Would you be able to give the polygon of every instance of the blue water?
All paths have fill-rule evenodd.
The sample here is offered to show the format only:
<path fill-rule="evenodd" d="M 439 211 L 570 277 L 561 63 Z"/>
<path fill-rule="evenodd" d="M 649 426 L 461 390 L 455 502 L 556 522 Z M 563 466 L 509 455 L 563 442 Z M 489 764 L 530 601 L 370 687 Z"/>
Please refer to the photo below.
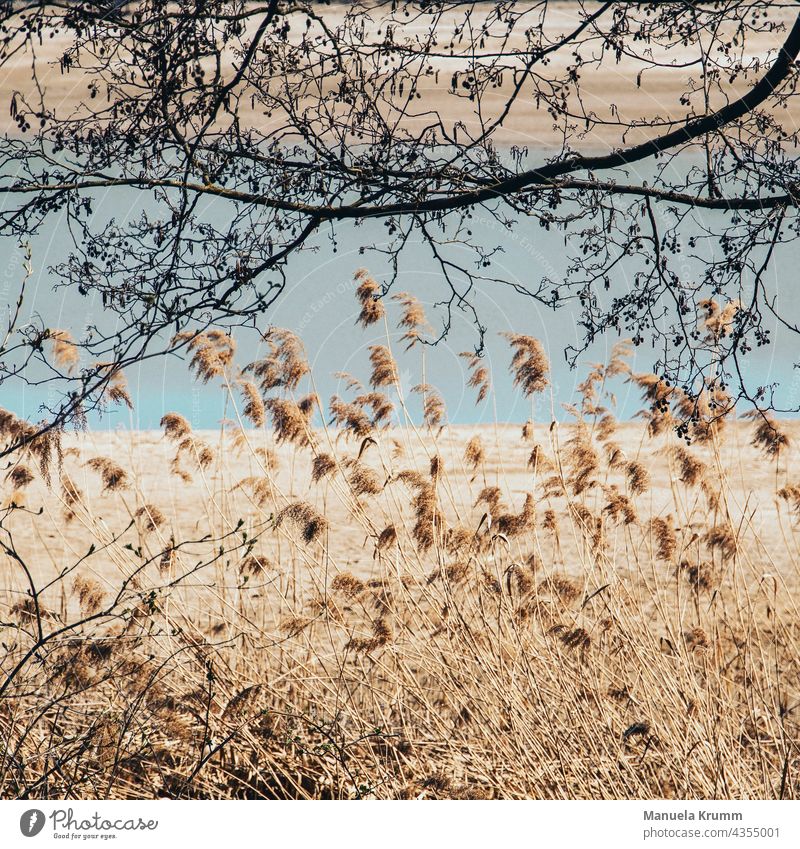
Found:
<path fill-rule="evenodd" d="M 543 341 L 552 361 L 552 391 L 534 400 L 536 418 L 565 417 L 560 402 L 571 402 L 587 368 L 569 369 L 564 349 L 582 344 L 581 330 L 576 324 L 577 310 L 570 304 L 555 312 L 505 285 L 483 284 L 472 293 L 472 301 L 486 327 L 486 362 L 493 375 L 493 393 L 483 405 L 475 405 L 474 391 L 465 386 L 464 362 L 458 352 L 474 349 L 478 337 L 470 314 L 455 309 L 450 335 L 435 348 L 416 348 L 406 354 L 395 344 L 404 393 L 423 378 L 445 397 L 450 422 L 523 421 L 531 416 L 532 404 L 514 389 L 508 370 L 510 351 L 500 333 L 509 330 L 536 336 Z M 345 225 L 338 230 L 335 253 L 326 233 L 316 237 L 317 251 L 298 254 L 288 267 L 286 290 L 260 324 L 290 327 L 304 339 L 319 395 L 325 401 L 335 392 L 346 394 L 341 381 L 332 373 L 346 371 L 368 382 L 368 345 L 386 342 L 382 324 L 363 330 L 355 326 L 354 270 L 366 265 L 379 283 L 388 279 L 389 267 L 382 255 L 363 255 L 360 246 L 385 239 L 385 229 L 378 221 L 357 226 Z M 218 386 L 195 383 L 182 360 L 172 357 L 151 361 L 127 372 L 135 411 L 113 410 L 91 419 L 94 427 L 156 428 L 164 411 L 182 412 L 197 428 L 215 427 L 225 415 L 224 397 Z M 64 218 L 50 221 L 42 232 L 31 238 L 34 273 L 28 281 L 23 312 L 27 318 L 38 314 L 47 326 L 69 330 L 77 339 L 92 322 L 109 326 L 98 297 L 52 287 L 55 278 L 47 268 L 64 259 L 70 246 Z M 490 271 L 514 284 L 536 286 L 542 277 L 561 280 L 567 263 L 564 233 L 542 229 L 536 221 L 519 221 L 510 234 L 479 209 L 472 223 L 473 233 L 487 246 L 502 245 Z M 797 357 L 797 339 L 771 321 L 773 344 L 753 352 L 746 360 L 745 378 L 757 384 L 780 383 L 776 400 L 784 407 L 800 406 L 800 372 L 793 367 Z M 419 242 L 406 247 L 395 291 L 409 290 L 425 304 L 433 327 L 439 329 L 444 313 L 433 305 L 448 294 L 428 248 Z M 783 310 L 797 321 L 800 303 L 793 292 L 800 253 L 793 245 L 779 251 L 764 282 Z M 0 387 L 0 405 L 26 418 L 39 419 L 43 402 L 54 401 L 57 385 L 31 388 L 8 381 Z M 23 250 L 5 239 L 0 283 L 1 301 L 6 308 L 16 299 L 22 274 Z M 141 211 L 132 192 L 127 201 L 121 193 L 100 198 L 94 215 L 107 216 L 112 209 L 120 221 Z M 619 380 L 612 387 L 619 416 L 632 417 L 641 407 L 638 389 Z M 252 329 L 237 331 L 238 363 L 244 365 L 259 355 L 259 334 Z M 618 337 L 607 336 L 592 346 L 581 362 L 605 361 Z M 645 344 L 636 351 L 634 369 L 651 372 L 659 353 Z M 614 286 L 630 286 L 636 267 L 621 262 L 616 268 Z M 453 247 L 450 257 L 468 264 L 475 258 L 463 248 Z M 204 213 L 211 216 L 226 214 L 221 202 L 209 201 Z M 390 322 L 399 316 L 399 306 L 388 303 Z M 689 264 L 684 273 L 699 274 L 702 268 Z M 410 396 L 412 409 L 418 411 L 418 397 Z"/>

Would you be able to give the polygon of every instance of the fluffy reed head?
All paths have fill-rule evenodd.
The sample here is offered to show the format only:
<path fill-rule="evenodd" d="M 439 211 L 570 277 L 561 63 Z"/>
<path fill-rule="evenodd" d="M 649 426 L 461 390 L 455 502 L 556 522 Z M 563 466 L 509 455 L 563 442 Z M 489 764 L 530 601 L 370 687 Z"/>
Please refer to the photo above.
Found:
<path fill-rule="evenodd" d="M 247 365 L 243 371 L 252 374 L 259 383 L 260 390 L 265 393 L 280 387 L 289 390 L 296 389 L 302 378 L 310 371 L 302 341 L 293 331 L 283 328 L 271 328 L 261 335 L 268 348 L 268 352 L 266 356 Z"/>
<path fill-rule="evenodd" d="M 164 430 L 165 436 L 172 441 L 179 441 L 191 433 L 191 427 L 188 421 L 182 415 L 172 412 L 164 415 L 160 421 L 160 425 Z"/>
<path fill-rule="evenodd" d="M 239 572 L 241 576 L 256 577 L 261 576 L 268 572 L 275 571 L 276 567 L 268 557 L 261 555 L 251 555 L 244 558 L 239 565 Z"/>
<path fill-rule="evenodd" d="M 27 466 L 23 465 L 15 465 L 6 475 L 6 480 L 10 482 L 16 489 L 24 489 L 35 479 L 33 474 Z"/>
<path fill-rule="evenodd" d="M 396 364 L 388 348 L 383 345 L 373 345 L 369 347 L 369 357 L 372 367 L 372 371 L 370 381 L 373 387 L 377 388 L 394 385 L 398 385 L 398 374 Z"/>
<path fill-rule="evenodd" d="M 718 549 L 724 560 L 732 559 L 738 552 L 739 546 L 736 534 L 730 525 L 726 524 L 724 525 L 715 525 L 708 530 L 705 536 L 705 542 L 710 549 Z"/>
<path fill-rule="evenodd" d="M 57 367 L 69 375 L 74 374 L 80 359 L 79 350 L 72 337 L 68 331 L 59 329 L 53 329 L 46 332 L 46 337 L 50 342 L 52 346 L 53 361 Z"/>
<path fill-rule="evenodd" d="M 464 461 L 468 468 L 474 472 L 484 463 L 485 454 L 482 441 L 479 435 L 475 435 L 469 439 L 465 447 L 464 454 Z"/>
<path fill-rule="evenodd" d="M 82 612 L 86 615 L 91 615 L 98 612 L 101 609 L 104 597 L 104 592 L 102 587 L 96 580 L 78 575 L 73 582 L 73 591 L 78 598 L 79 604 Z"/>
<path fill-rule="evenodd" d="M 682 446 L 677 446 L 673 453 L 679 469 L 679 479 L 688 486 L 694 486 L 703 480 L 706 470 L 706 465 Z"/>
<path fill-rule="evenodd" d="M 756 411 L 750 411 L 744 415 L 755 420 L 755 426 L 751 444 L 761 450 L 767 457 L 776 458 L 790 446 L 790 440 L 785 431 L 781 429 L 772 416 Z"/>
<path fill-rule="evenodd" d="M 550 362 L 540 341 L 531 336 L 507 332 L 502 334 L 508 341 L 514 351 L 510 368 L 514 378 L 514 385 L 519 386 L 526 397 L 534 393 L 543 391 L 549 384 Z"/>
<path fill-rule="evenodd" d="M 400 341 L 407 343 L 406 351 L 424 339 L 425 335 L 429 328 L 423 308 L 417 298 L 406 292 L 394 294 L 392 300 L 398 302 L 403 307 L 398 326 L 405 331 Z"/>
<path fill-rule="evenodd" d="M 144 530 L 150 532 L 154 531 L 162 526 L 166 523 L 166 518 L 160 509 L 154 505 L 150 504 L 145 504 L 136 511 L 134 515 L 137 519 L 141 520 Z"/>
<path fill-rule="evenodd" d="M 354 398 L 354 405 L 362 409 L 369 408 L 371 412 L 371 422 L 373 427 L 382 427 L 388 425 L 395 408 L 393 402 L 383 393 L 374 391 L 360 394 Z"/>
<path fill-rule="evenodd" d="M 94 471 L 98 472 L 101 476 L 104 491 L 110 492 L 128 488 L 130 485 L 126 471 L 114 461 L 109 458 L 103 457 L 96 457 L 87 461 L 86 465 Z"/>
<path fill-rule="evenodd" d="M 492 515 L 498 515 L 502 512 L 507 512 L 502 502 L 502 495 L 500 487 L 493 485 L 491 486 L 485 486 L 479 493 L 475 502 L 475 507 L 481 503 L 486 504 L 488 512 Z"/>
<path fill-rule="evenodd" d="M 356 461 L 350 461 L 349 465 L 350 469 L 348 476 L 348 482 L 353 493 L 357 497 L 365 495 L 377 495 L 383 490 L 383 483 L 374 469 L 367 466 Z"/>
<path fill-rule="evenodd" d="M 302 501 L 295 501 L 283 508 L 277 515 L 275 519 L 275 527 L 279 528 L 287 521 L 299 530 L 304 541 L 309 544 L 313 543 L 323 537 L 329 526 L 328 520 L 311 505 Z"/>
<path fill-rule="evenodd" d="M 314 456 L 312 463 L 312 481 L 317 482 L 332 474 L 335 470 L 337 465 L 335 458 L 332 455 L 322 452 Z"/>
<path fill-rule="evenodd" d="M 189 367 L 203 383 L 207 383 L 214 378 L 224 376 L 228 368 L 232 365 L 235 352 L 235 342 L 230 336 L 220 329 L 210 329 L 210 330 L 194 334 L 187 332 L 177 334 L 172 341 L 173 346 L 179 343 L 188 341 L 187 348 L 192 354 Z"/>
<path fill-rule="evenodd" d="M 632 493 L 637 495 L 645 492 L 650 487 L 650 474 L 646 467 L 640 461 L 632 461 L 627 464 L 626 473 L 629 488 Z"/>
<path fill-rule="evenodd" d="M 356 289 L 356 297 L 360 304 L 361 309 L 356 322 L 365 327 L 369 326 L 381 320 L 385 314 L 385 309 L 381 299 L 382 291 L 380 286 L 369 274 L 365 269 L 359 269 L 355 275 L 355 282 L 359 284 Z"/>
<path fill-rule="evenodd" d="M 67 522 L 71 521 L 75 516 L 74 506 L 81 503 L 83 496 L 82 492 L 66 474 L 62 474 L 61 479 L 61 494 L 64 507 L 64 517 Z"/>
<path fill-rule="evenodd" d="M 375 426 L 371 418 L 364 410 L 362 406 L 355 403 L 347 402 L 335 395 L 329 401 L 329 409 L 331 416 L 330 423 L 344 429 L 348 433 L 361 440 L 373 432 Z"/>
<path fill-rule="evenodd" d="M 706 341 L 716 343 L 725 337 L 730 336 L 733 330 L 736 317 L 741 309 L 741 302 L 737 299 L 728 302 L 722 309 L 714 299 L 703 299 L 698 302 L 698 306 L 703 313 L 702 322 L 707 334 Z"/>
<path fill-rule="evenodd" d="M 671 561 L 677 548 L 677 536 L 670 517 L 666 519 L 659 517 L 654 517 L 651 521 L 651 532 L 656 544 L 656 557 L 662 560 Z"/>
<path fill-rule="evenodd" d="M 386 550 L 396 543 L 398 536 L 396 527 L 393 525 L 389 525 L 381 531 L 376 542 L 376 551 L 379 552 Z"/>
<path fill-rule="evenodd" d="M 349 572 L 341 572 L 335 576 L 331 582 L 331 591 L 350 599 L 355 598 L 366 590 L 366 586 L 363 581 L 359 580 Z"/>
<path fill-rule="evenodd" d="M 496 517 L 495 528 L 498 533 L 510 538 L 515 537 L 532 528 L 535 526 L 535 503 L 532 494 L 527 492 L 522 510 L 518 514 L 508 513 L 504 513 Z"/>
<path fill-rule="evenodd" d="M 467 361 L 467 368 L 469 372 L 469 377 L 466 383 L 469 387 L 477 390 L 477 394 L 476 403 L 481 403 L 488 395 L 491 385 L 489 371 L 484 364 L 483 358 L 478 354 L 470 352 L 462 352 L 458 355 Z"/>
<path fill-rule="evenodd" d="M 270 416 L 277 443 L 290 443 L 300 447 L 310 444 L 313 412 L 318 402 L 316 395 L 308 395 L 298 401 L 287 398 L 270 398 L 265 401 L 265 408 Z"/>
<path fill-rule="evenodd" d="M 423 419 L 428 427 L 432 428 L 441 426 L 444 420 L 446 412 L 446 407 L 443 399 L 436 389 L 432 386 L 428 384 L 419 384 L 412 387 L 412 392 L 422 395 L 423 407 Z"/>
<path fill-rule="evenodd" d="M 242 415 L 252 423 L 255 427 L 263 427 L 265 420 L 266 408 L 255 384 L 248 380 L 244 379 L 238 380 L 244 402 L 242 410 Z"/>
<path fill-rule="evenodd" d="M 96 362 L 94 367 L 98 376 L 104 378 L 106 382 L 105 398 L 112 403 L 123 405 L 133 410 L 133 405 L 132 400 L 128 391 L 127 380 L 121 368 L 115 363 Z"/>

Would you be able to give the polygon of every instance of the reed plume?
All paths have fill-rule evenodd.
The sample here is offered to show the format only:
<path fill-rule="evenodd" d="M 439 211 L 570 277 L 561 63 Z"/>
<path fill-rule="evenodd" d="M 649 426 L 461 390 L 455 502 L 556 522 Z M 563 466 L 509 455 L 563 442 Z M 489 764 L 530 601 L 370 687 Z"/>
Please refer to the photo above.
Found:
<path fill-rule="evenodd" d="M 677 539 L 675 531 L 671 521 L 672 516 L 665 519 L 658 517 L 654 517 L 651 521 L 651 532 L 656 542 L 656 557 L 662 560 L 671 561 L 677 548 Z"/>
<path fill-rule="evenodd" d="M 309 373 L 310 369 L 307 361 L 303 344 L 295 333 L 285 328 L 270 328 L 261 336 L 268 348 L 268 355 L 247 365 L 242 372 L 251 373 L 258 382 L 262 394 L 278 388 L 295 391 L 303 377 Z"/>
<path fill-rule="evenodd" d="M 46 338 L 52 343 L 53 359 L 56 366 L 68 374 L 74 374 L 80 359 L 79 350 L 72 337 L 68 331 L 57 329 L 46 331 Z"/>
<path fill-rule="evenodd" d="M 245 402 L 242 411 L 242 415 L 247 419 L 256 427 L 263 427 L 265 420 L 266 408 L 255 384 L 248 380 L 241 378 L 238 382 Z"/>
<path fill-rule="evenodd" d="M 396 364 L 388 348 L 383 345 L 373 345 L 369 346 L 370 353 L 369 357 L 372 367 L 370 380 L 372 387 L 379 388 L 398 384 L 398 374 Z"/>
<path fill-rule="evenodd" d="M 103 457 L 96 457 L 87 461 L 86 465 L 93 470 L 99 473 L 101 477 L 104 491 L 111 492 L 128 488 L 130 485 L 126 471 L 119 465 L 109 458 Z"/>
<path fill-rule="evenodd" d="M 329 526 L 328 520 L 311 505 L 302 501 L 295 501 L 282 509 L 275 518 L 275 527 L 279 528 L 287 521 L 300 530 L 302 538 L 306 543 L 311 544 L 324 536 Z"/>
<path fill-rule="evenodd" d="M 789 437 L 777 424 L 772 416 L 758 411 L 749 411 L 745 416 L 754 419 L 756 423 L 751 444 L 761 450 L 767 457 L 776 458 L 789 447 L 790 443 Z"/>
<path fill-rule="evenodd" d="M 467 352 L 462 352 L 458 355 L 467 360 L 467 365 L 470 375 L 466 385 L 477 390 L 477 394 L 476 403 L 481 403 L 488 395 L 491 386 L 489 372 L 483 363 L 482 357 L 479 354 Z"/>
<path fill-rule="evenodd" d="M 511 371 L 514 377 L 514 385 L 519 386 L 525 396 L 542 391 L 549 385 L 549 378 L 550 364 L 540 341 L 532 337 L 514 333 L 507 332 L 502 334 L 509 342 L 514 351 L 511 363 Z"/>
<path fill-rule="evenodd" d="M 143 526 L 146 531 L 154 531 L 162 526 L 166 523 L 166 518 L 160 509 L 154 505 L 150 504 L 146 504 L 138 509 L 134 514 L 136 518 L 143 521 Z"/>
<path fill-rule="evenodd" d="M 476 473 L 479 468 L 483 464 L 485 456 L 482 440 L 478 434 L 470 438 L 465 447 L 464 454 L 464 461 L 467 467 Z"/>
<path fill-rule="evenodd" d="M 332 474 L 336 470 L 337 464 L 335 458 L 329 454 L 322 452 L 314 456 L 312 463 L 312 481 L 317 482 Z"/>
<path fill-rule="evenodd" d="M 164 430 L 166 437 L 172 441 L 177 441 L 182 439 L 191 433 L 191 427 L 188 421 L 184 417 L 177 413 L 172 412 L 164 415 L 160 421 L 160 425 Z"/>
<path fill-rule="evenodd" d="M 265 402 L 265 408 L 269 414 L 277 443 L 290 443 L 299 447 L 308 445 L 311 440 L 312 419 L 315 406 L 319 405 L 316 395 L 308 395 L 297 401 L 287 398 L 268 398 Z"/>
<path fill-rule="evenodd" d="M 6 480 L 10 482 L 16 489 L 23 489 L 29 485 L 35 478 L 29 468 L 23 465 L 15 465 L 6 475 Z"/>
<path fill-rule="evenodd" d="M 385 314 L 385 308 L 380 298 L 382 294 L 381 287 L 369 274 L 366 269 L 359 269 L 355 275 L 355 281 L 359 284 L 356 290 L 356 297 L 360 304 L 361 309 L 357 319 L 357 323 L 367 327 L 381 320 Z"/>
<path fill-rule="evenodd" d="M 630 461 L 626 467 L 626 474 L 630 491 L 636 495 L 644 493 L 650 487 L 650 475 L 646 467 L 640 461 Z"/>
<path fill-rule="evenodd" d="M 403 309 L 398 325 L 405 331 L 400 340 L 407 343 L 406 350 L 410 349 L 423 340 L 426 334 L 430 329 L 422 306 L 416 297 L 406 292 L 395 294 L 391 299 L 401 304 Z"/>
<path fill-rule="evenodd" d="M 439 427 L 444 420 L 446 412 L 446 407 L 444 401 L 441 396 L 435 388 L 428 384 L 419 384 L 412 387 L 411 391 L 422 395 L 423 405 L 423 419 L 426 425 L 431 428 Z"/>
<path fill-rule="evenodd" d="M 232 365 L 235 352 L 235 341 L 223 331 L 218 329 L 212 329 L 192 336 L 187 346 L 192 355 L 189 367 L 203 383 L 207 383 L 215 377 L 224 377 L 228 368 Z M 180 334 L 174 338 L 173 342 L 179 338 Z"/>

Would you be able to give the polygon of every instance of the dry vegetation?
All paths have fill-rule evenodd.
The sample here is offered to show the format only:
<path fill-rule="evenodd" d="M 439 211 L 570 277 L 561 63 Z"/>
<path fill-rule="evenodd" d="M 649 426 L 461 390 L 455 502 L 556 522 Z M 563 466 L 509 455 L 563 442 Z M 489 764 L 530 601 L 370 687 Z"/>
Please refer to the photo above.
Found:
<path fill-rule="evenodd" d="M 585 377 L 571 423 L 472 428 L 448 426 L 443 401 L 433 386 L 417 385 L 424 421 L 412 423 L 397 381 L 392 342 L 424 351 L 425 319 L 419 304 L 404 294 L 385 306 L 366 272 L 356 279 L 361 325 L 385 322 L 399 309 L 399 332 L 370 350 L 369 386 L 346 375 L 347 396 L 331 399 L 324 423 L 301 343 L 289 330 L 268 331 L 265 357 L 240 369 L 232 340 L 219 330 L 192 337 L 190 369 L 200 381 L 221 383 L 232 415 L 219 434 L 198 433 L 177 412 L 164 415 L 161 434 L 50 436 L 30 440 L 5 473 L 0 529 L 4 578 L 0 603 L 0 791 L 3 797 L 448 798 L 796 798 L 798 794 L 798 618 L 793 596 L 800 566 L 800 475 L 794 476 L 792 427 L 763 418 L 737 423 L 720 387 L 709 385 L 696 404 L 652 375 L 632 374 L 624 343 Z M 537 340 L 512 334 L 509 360 L 520 393 L 547 393 L 549 362 Z M 634 382 L 643 394 L 645 424 L 617 424 L 608 405 L 609 388 L 616 381 Z M 481 360 L 467 354 L 467 381 L 483 403 L 491 379 Z M 0 425 L 7 439 L 31 426 L 3 412 Z M 64 358 L 73 356 L 67 333 L 52 335 Z M 119 402 L 130 401 L 118 377 Z"/>

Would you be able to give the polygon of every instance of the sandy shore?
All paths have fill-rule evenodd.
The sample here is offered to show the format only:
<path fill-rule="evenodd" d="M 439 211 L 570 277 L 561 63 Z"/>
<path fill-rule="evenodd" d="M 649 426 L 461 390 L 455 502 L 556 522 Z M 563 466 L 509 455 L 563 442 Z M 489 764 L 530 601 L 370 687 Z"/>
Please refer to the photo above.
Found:
<path fill-rule="evenodd" d="M 85 507 L 66 523 L 58 485 L 49 490 L 40 478 L 25 489 L 26 512 L 20 511 L 6 520 L 17 545 L 41 580 L 84 554 L 90 541 L 124 531 L 139 507 L 153 504 L 167 519 L 155 534 L 140 536 L 135 527 L 125 532 L 130 542 L 156 553 L 173 539 L 199 539 L 209 533 L 220 534 L 231 530 L 239 518 L 249 530 L 266 524 L 285 504 L 302 499 L 326 514 L 331 524 L 327 548 L 332 568 L 368 577 L 376 571 L 375 542 L 389 516 L 403 515 L 405 527 L 398 528 L 400 547 L 412 560 L 417 557 L 410 530 L 414 523 L 408 488 L 389 482 L 377 496 L 365 499 L 359 509 L 340 474 L 317 484 L 311 481 L 311 452 L 275 444 L 269 432 L 247 432 L 250 449 L 275 448 L 277 464 L 270 474 L 274 488 L 259 506 L 253 494 L 253 480 L 266 476 L 252 449 L 237 450 L 214 433 L 197 433 L 214 450 L 215 461 L 201 473 L 193 469 L 190 484 L 168 471 L 175 449 L 159 432 L 93 433 L 67 438 L 64 470 L 84 494 Z M 509 511 L 520 512 L 527 492 L 535 493 L 538 530 L 518 542 L 521 556 L 535 547 L 548 565 L 579 573 L 586 545 L 573 534 L 563 497 L 543 497 L 545 473 L 536 478 L 527 466 L 532 443 L 521 439 L 519 426 L 455 426 L 444 429 L 436 443 L 447 473 L 438 495 L 448 523 L 477 530 L 487 507 L 475 502 L 484 486 L 499 486 Z M 724 471 L 726 507 L 746 542 L 738 563 L 756 583 L 764 574 L 775 575 L 788 586 L 796 587 L 800 563 L 791 514 L 775 490 L 800 478 L 800 451 L 795 447 L 781 458 L 777 468 L 750 444 L 752 424 L 731 425 L 717 459 L 709 448 L 695 448 L 710 470 Z M 676 445 L 673 435 L 648 438 L 641 424 L 622 424 L 613 440 L 629 460 L 638 460 L 650 471 L 649 487 L 633 499 L 643 527 L 656 515 L 671 522 L 683 540 L 710 527 L 709 509 L 700 489 L 677 485 L 668 444 Z M 380 448 L 367 444 L 362 459 L 384 482 L 406 468 L 428 475 L 431 453 L 429 440 L 410 430 L 388 430 Z M 102 492 L 99 474 L 86 465 L 90 457 L 111 457 L 128 472 L 131 486 L 118 492 Z M 302 563 L 280 563 L 286 554 L 296 560 L 298 547 L 287 542 L 285 529 L 268 531 L 260 538 L 257 552 L 286 568 L 302 568 Z M 611 490 L 627 491 L 624 476 L 605 473 L 583 502 L 600 515 Z M 478 434 L 484 443 L 485 461 L 478 474 L 466 469 L 463 458 L 466 442 Z M 564 528 L 558 545 L 540 528 L 547 509 L 554 509 Z M 629 567 L 632 556 L 623 527 L 610 549 L 619 546 L 620 569 Z M 333 437 L 331 446 L 341 459 L 356 455 L 360 446 Z M 543 425 L 534 436 L 551 458 L 550 434 Z M 800 445 L 800 421 L 785 425 L 795 446 Z M 571 428 L 562 424 L 555 435 L 563 447 L 570 440 Z M 13 488 L 7 480 L 2 489 L 7 502 Z M 112 562 L 104 579 L 113 583 Z M 310 548 L 303 556 L 318 557 Z M 15 570 L 7 560 L 3 570 Z"/>
<path fill-rule="evenodd" d="M 680 100 L 692 80 L 696 83 L 702 76 L 696 44 L 675 48 L 652 57 L 660 66 L 647 69 L 640 77 L 641 62 L 624 54 L 619 60 L 607 54 L 599 66 L 592 65 L 602 46 L 595 39 L 582 48 L 581 100 L 569 93 L 567 103 L 576 116 L 590 114 L 600 122 L 588 131 L 580 118 L 571 119 L 573 137 L 580 149 L 600 149 L 633 143 L 658 134 L 659 123 L 684 119 L 692 109 L 703 112 L 702 91 L 685 104 Z M 35 39 L 0 66 L 0 82 L 8 100 L 15 91 L 35 107 L 41 90 L 45 107 L 62 118 L 82 112 L 85 107 L 104 107 L 106 99 L 101 83 L 95 99 L 90 98 L 90 78 L 77 69 L 65 74 L 58 63 L 68 43 L 63 33 L 39 43 Z M 514 81 L 507 73 L 502 84 L 485 97 L 479 109 L 466 98 L 447 93 L 453 71 L 467 69 L 466 59 L 445 57 L 432 60 L 437 75 L 422 77 L 419 88 L 421 98 L 414 101 L 413 115 L 400 120 L 388 104 L 385 109 L 386 119 L 397 128 L 417 129 L 431 123 L 433 111 L 438 112 L 446 129 L 452 133 L 460 122 L 459 138 L 474 137 L 503 112 Z M 557 128 L 545 108 L 537 105 L 531 90 L 521 96 L 493 137 L 497 143 L 545 147 L 561 146 L 564 127 Z M 576 61 L 570 50 L 559 50 L 537 69 L 537 82 L 544 90 L 565 77 L 567 64 Z M 244 91 L 239 110 L 242 126 L 251 126 L 266 132 L 280 127 L 285 117 L 278 112 L 268 117 L 257 107 L 253 109 L 249 95 Z M 544 30 L 551 40 L 575 28 L 575 4 L 550 4 Z M 764 60 L 779 46 L 784 34 L 779 32 L 771 34 L 757 33 L 748 36 L 746 58 Z M 722 91 L 711 91 L 711 108 L 740 95 L 755 81 L 756 75 L 722 84 Z M 507 53 L 526 49 L 521 31 L 503 49 Z M 620 125 L 632 120 L 656 125 L 623 134 Z M 324 12 L 332 27 L 342 22 L 343 9 L 334 7 Z M 775 9 L 775 20 L 791 19 L 793 12 L 788 8 Z M 18 129 L 6 110 L 3 129 L 14 134 Z M 408 24 L 403 33 L 413 38 L 421 24 Z M 304 16 L 296 16 L 294 31 L 304 30 Z M 32 78 L 32 61 L 35 54 L 38 88 Z M 650 48 L 640 45 L 643 55 Z M 517 61 L 522 67 L 524 54 Z"/>

